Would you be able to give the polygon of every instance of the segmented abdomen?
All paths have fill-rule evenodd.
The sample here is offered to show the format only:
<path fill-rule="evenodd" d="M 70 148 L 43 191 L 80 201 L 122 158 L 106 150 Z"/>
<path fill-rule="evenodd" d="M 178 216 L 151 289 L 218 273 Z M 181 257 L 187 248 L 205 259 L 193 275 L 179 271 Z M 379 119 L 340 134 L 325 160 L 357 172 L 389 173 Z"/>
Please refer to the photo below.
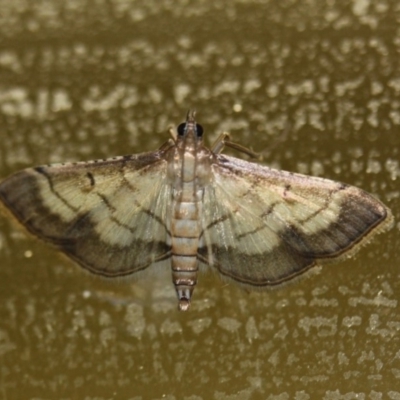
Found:
<path fill-rule="evenodd" d="M 191 295 L 197 282 L 198 262 L 197 255 L 199 243 L 199 238 L 201 230 L 200 222 L 202 207 L 202 190 L 196 190 L 195 181 L 183 183 L 181 192 L 173 199 L 172 208 L 173 212 L 170 229 L 171 235 L 171 251 L 172 255 L 171 260 L 173 282 L 176 288 L 179 301 L 179 308 L 184 311 L 189 307 Z"/>

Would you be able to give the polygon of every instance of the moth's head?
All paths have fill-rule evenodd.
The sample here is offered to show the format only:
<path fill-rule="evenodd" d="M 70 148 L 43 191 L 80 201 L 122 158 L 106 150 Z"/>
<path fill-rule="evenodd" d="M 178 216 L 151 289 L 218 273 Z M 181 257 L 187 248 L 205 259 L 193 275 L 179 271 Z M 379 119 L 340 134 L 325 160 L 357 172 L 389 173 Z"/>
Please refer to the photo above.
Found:
<path fill-rule="evenodd" d="M 203 135 L 203 128 L 200 124 L 196 124 L 195 117 L 196 112 L 193 110 L 189 110 L 186 118 L 186 122 L 180 124 L 177 128 L 178 140 L 184 140 L 188 141 L 192 140 L 194 142 L 201 143 Z"/>

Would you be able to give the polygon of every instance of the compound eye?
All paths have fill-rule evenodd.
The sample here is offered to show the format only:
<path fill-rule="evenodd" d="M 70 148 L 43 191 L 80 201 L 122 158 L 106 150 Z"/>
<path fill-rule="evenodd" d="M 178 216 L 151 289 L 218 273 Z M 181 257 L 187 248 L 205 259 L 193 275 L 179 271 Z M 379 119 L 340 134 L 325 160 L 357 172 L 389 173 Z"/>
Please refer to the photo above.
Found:
<path fill-rule="evenodd" d="M 203 128 L 200 124 L 196 124 L 196 131 L 197 137 L 202 137 L 203 133 Z"/>
<path fill-rule="evenodd" d="M 186 123 L 181 123 L 177 128 L 178 135 L 183 137 L 185 133 Z"/>

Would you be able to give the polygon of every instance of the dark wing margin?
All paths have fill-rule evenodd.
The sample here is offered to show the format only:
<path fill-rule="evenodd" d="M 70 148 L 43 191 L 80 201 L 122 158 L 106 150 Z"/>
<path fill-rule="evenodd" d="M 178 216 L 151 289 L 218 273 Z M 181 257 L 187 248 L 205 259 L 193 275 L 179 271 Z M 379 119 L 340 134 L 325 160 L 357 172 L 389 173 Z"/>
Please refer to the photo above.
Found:
<path fill-rule="evenodd" d="M 0 199 L 24 227 L 41 239 L 54 245 L 90 272 L 108 277 L 115 277 L 128 275 L 144 269 L 153 263 L 169 257 L 170 247 L 166 244 L 167 230 L 165 222 L 170 189 L 165 181 L 166 163 L 160 156 L 159 151 L 133 156 L 126 156 L 103 160 L 43 166 L 20 171 L 4 180 L 0 185 Z"/>
<path fill-rule="evenodd" d="M 217 155 L 218 162 L 213 165 L 214 177 L 213 184 L 207 188 L 205 196 L 202 241 L 202 245 L 199 251 L 199 259 L 214 268 L 225 277 L 245 285 L 256 287 L 277 286 L 301 275 L 315 265 L 331 261 L 337 261 L 354 254 L 377 233 L 385 231 L 393 225 L 393 218 L 389 209 L 373 196 L 358 188 L 329 180 L 276 170 L 223 155 Z"/>

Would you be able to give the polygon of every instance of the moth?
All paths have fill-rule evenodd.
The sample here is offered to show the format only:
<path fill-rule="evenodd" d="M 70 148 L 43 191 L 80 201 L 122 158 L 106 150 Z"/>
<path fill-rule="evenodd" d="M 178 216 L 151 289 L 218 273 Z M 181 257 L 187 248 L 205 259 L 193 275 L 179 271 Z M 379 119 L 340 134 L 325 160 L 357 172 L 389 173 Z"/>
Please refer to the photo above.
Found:
<path fill-rule="evenodd" d="M 358 188 L 331 180 L 278 170 L 222 154 L 223 147 L 228 146 L 247 152 L 245 148 L 230 141 L 228 134 L 223 133 L 210 149 L 203 145 L 203 127 L 195 122 L 195 112 L 189 111 L 185 122 L 172 131 L 172 138 L 156 151 L 92 161 L 48 165 L 25 169 L 10 176 L 0 184 L 0 200 L 29 231 L 41 239 L 54 245 L 88 271 L 109 278 L 129 276 L 168 259 L 172 270 L 172 280 L 176 290 L 179 310 L 188 310 L 200 269 L 211 268 L 228 280 L 249 288 L 266 288 L 279 286 L 304 274 L 317 264 L 341 260 L 353 254 L 376 234 L 390 228 L 393 222 L 391 211 L 373 196 Z"/>

